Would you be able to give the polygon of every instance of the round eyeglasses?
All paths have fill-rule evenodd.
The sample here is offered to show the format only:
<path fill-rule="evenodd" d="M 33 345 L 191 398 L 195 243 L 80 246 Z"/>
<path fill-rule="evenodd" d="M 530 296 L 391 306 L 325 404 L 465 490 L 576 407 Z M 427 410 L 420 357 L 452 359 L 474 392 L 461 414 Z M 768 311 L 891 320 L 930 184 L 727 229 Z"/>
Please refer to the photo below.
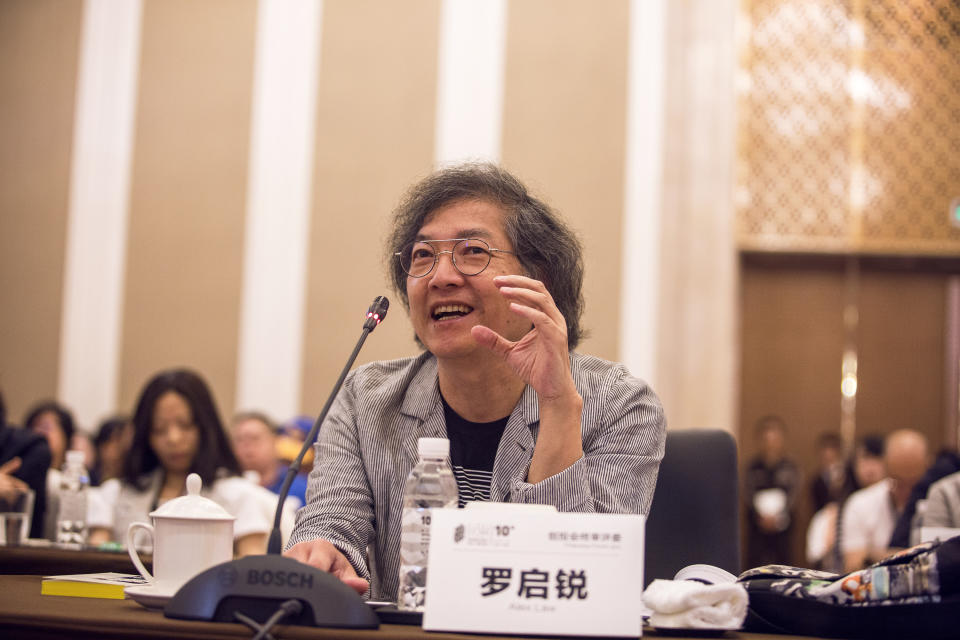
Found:
<path fill-rule="evenodd" d="M 464 276 L 473 276 L 482 272 L 490 263 L 493 253 L 504 253 L 515 255 L 512 251 L 493 248 L 484 240 L 477 238 L 454 238 L 441 240 L 425 240 L 409 243 L 400 251 L 395 253 L 403 270 L 411 277 L 419 278 L 430 275 L 442 254 L 450 254 L 455 268 Z M 455 242 L 451 250 L 438 250 L 436 244 Z"/>

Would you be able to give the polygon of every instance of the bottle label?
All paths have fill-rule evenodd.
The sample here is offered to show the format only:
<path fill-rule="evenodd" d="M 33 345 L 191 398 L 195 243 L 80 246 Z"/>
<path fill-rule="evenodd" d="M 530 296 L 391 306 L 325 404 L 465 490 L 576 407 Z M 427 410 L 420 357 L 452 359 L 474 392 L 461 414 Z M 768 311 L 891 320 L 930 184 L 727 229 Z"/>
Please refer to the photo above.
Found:
<path fill-rule="evenodd" d="M 399 584 L 397 604 L 400 609 L 414 611 L 422 611 L 425 605 L 427 562 L 430 538 L 431 507 L 408 507 L 403 510 L 401 521 L 401 538 Z"/>
<path fill-rule="evenodd" d="M 405 564 L 426 564 L 430 538 L 431 508 L 404 508 L 401 523 L 401 562 Z"/>

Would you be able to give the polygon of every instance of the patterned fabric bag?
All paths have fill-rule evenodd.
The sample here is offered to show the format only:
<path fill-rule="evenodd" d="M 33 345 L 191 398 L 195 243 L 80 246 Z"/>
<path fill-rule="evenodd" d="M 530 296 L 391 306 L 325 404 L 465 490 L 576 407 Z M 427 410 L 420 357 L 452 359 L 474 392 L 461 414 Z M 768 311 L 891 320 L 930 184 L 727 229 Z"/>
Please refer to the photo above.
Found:
<path fill-rule="evenodd" d="M 845 575 L 778 565 L 769 565 L 745 571 L 738 579 L 748 590 L 749 608 L 744 628 L 750 631 L 784 633 L 842 638 L 870 637 L 907 638 L 960 638 L 960 536 L 944 541 L 926 543 L 903 551 L 865 569 Z"/>

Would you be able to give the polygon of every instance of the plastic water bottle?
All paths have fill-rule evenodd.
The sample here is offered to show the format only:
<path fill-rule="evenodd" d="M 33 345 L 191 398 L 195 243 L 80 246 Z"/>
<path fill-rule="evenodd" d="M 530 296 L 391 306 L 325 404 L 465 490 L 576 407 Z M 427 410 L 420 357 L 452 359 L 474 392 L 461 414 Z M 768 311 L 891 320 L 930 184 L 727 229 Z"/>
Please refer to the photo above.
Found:
<path fill-rule="evenodd" d="M 458 503 L 457 484 L 447 459 L 449 452 L 449 441 L 444 438 L 419 438 L 418 443 L 419 461 L 406 480 L 402 515 L 399 581 L 397 605 L 401 610 L 423 611 L 426 595 L 426 578 L 430 531 L 431 513 L 433 509 L 456 507 Z"/>
<path fill-rule="evenodd" d="M 87 540 L 88 530 L 86 522 L 87 508 L 87 494 L 90 481 L 88 473 L 84 465 L 84 453 L 78 450 L 66 451 L 66 460 L 61 474 L 59 498 L 59 508 L 57 520 L 57 543 L 73 545 L 84 545 Z"/>

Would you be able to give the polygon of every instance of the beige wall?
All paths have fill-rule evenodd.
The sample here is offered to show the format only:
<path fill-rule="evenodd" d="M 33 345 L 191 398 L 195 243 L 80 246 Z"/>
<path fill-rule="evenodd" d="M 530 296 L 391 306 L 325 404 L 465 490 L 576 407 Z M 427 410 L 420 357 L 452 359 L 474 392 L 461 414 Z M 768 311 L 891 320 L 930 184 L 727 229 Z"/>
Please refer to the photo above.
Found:
<path fill-rule="evenodd" d="M 19 421 L 28 404 L 43 397 L 54 397 L 57 392 L 60 323 L 74 103 L 82 2 L 18 0 L 0 2 L 0 309 L 0 384 L 12 419 Z"/>
<path fill-rule="evenodd" d="M 240 296 L 255 18 L 255 0 L 234 1 L 148 0 L 144 5 L 139 100 L 136 121 L 120 372 L 120 406 L 131 407 L 144 382 L 158 369 L 174 366 L 192 366 L 209 379 L 222 412 L 233 406 Z"/>
<path fill-rule="evenodd" d="M 431 170 L 435 97 L 438 2 L 397 3 L 341 0 L 325 3 L 318 96 L 315 168 L 307 290 L 307 311 L 302 398 L 303 410 L 318 413 L 359 335 L 364 313 L 375 295 L 385 294 L 393 303 L 386 322 L 370 336 L 358 362 L 399 357 L 414 353 L 413 332 L 398 298 L 388 289 L 382 255 L 389 213 L 407 184 Z"/>

